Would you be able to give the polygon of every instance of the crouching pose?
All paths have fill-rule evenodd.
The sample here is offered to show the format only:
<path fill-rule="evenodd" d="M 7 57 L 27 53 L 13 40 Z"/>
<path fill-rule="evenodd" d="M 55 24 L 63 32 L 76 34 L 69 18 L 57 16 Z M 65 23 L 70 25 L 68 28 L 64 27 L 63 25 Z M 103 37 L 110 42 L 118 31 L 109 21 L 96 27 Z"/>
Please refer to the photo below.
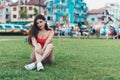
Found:
<path fill-rule="evenodd" d="M 32 52 L 30 57 L 32 61 L 33 62 L 24 66 L 26 70 L 32 70 L 36 68 L 37 68 L 37 72 L 38 71 L 44 70 L 43 63 L 52 63 L 54 61 L 53 48 L 52 40 L 54 35 L 54 31 L 48 27 L 45 17 L 42 15 L 37 15 L 34 20 L 34 23 L 30 31 L 28 39 L 29 44 L 33 46 L 34 49 L 33 52 Z"/>

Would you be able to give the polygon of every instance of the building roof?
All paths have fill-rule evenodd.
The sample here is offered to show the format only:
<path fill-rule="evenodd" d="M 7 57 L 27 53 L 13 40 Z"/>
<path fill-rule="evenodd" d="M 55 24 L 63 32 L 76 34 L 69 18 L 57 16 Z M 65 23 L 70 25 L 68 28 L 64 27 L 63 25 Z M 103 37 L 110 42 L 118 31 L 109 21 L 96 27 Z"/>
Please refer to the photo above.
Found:
<path fill-rule="evenodd" d="M 34 5 L 38 6 L 41 5 L 40 6 L 44 7 L 45 6 L 44 2 L 47 0 L 40 0 L 40 5 L 39 2 L 39 0 L 31 0 L 25 5 Z M 16 6 L 20 4 L 20 5 L 24 5 L 24 4 L 21 0 L 19 4 L 19 1 L 16 2 L 11 4 L 10 6 Z"/>
<path fill-rule="evenodd" d="M 94 9 L 87 12 L 87 14 L 100 14 L 104 12 L 105 11 L 111 7 L 105 6 L 107 7 L 105 7 L 98 9 Z"/>
<path fill-rule="evenodd" d="M 11 0 L 6 0 L 7 2 L 11 2 Z"/>
<path fill-rule="evenodd" d="M 19 1 L 16 2 L 11 4 L 10 6 L 15 6 L 19 5 Z M 25 5 L 24 4 L 21 0 L 20 3 L 21 5 Z"/>
<path fill-rule="evenodd" d="M 28 2 L 28 5 L 35 5 L 40 6 L 38 5 L 42 6 L 45 6 L 44 1 L 45 3 L 45 0 L 31 0 Z M 40 5 L 39 2 L 39 1 L 40 1 Z"/>

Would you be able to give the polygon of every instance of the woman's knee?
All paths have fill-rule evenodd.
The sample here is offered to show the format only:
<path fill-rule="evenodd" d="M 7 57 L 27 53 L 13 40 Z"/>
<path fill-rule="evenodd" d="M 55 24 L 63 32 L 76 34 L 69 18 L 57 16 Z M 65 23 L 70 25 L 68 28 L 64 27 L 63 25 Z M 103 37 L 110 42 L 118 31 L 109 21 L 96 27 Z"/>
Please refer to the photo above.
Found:
<path fill-rule="evenodd" d="M 47 48 L 53 49 L 54 48 L 53 44 L 49 44 L 48 43 Z"/>
<path fill-rule="evenodd" d="M 39 44 L 36 45 L 40 48 L 38 49 L 42 49 L 41 45 Z"/>

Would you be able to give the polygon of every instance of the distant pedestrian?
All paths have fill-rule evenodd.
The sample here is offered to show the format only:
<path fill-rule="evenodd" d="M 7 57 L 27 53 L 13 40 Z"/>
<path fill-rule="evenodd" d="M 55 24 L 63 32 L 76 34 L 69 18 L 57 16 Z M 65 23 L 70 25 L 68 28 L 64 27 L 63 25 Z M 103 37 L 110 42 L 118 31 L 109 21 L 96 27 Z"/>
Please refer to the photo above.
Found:
<path fill-rule="evenodd" d="M 79 39 L 81 35 L 80 31 L 80 27 L 78 27 L 76 31 L 77 38 Z"/>
<path fill-rule="evenodd" d="M 72 25 L 70 32 L 70 35 L 72 39 L 73 37 L 73 27 Z"/>

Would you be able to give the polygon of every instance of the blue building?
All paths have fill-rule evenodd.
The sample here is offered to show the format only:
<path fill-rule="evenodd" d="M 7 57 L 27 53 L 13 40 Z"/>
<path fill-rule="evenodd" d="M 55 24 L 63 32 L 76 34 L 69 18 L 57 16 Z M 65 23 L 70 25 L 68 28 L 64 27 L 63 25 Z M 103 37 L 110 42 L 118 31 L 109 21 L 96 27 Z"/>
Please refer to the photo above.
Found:
<path fill-rule="evenodd" d="M 82 0 L 46 0 L 46 17 L 49 24 L 50 25 L 56 24 L 56 22 L 59 22 L 61 24 L 69 23 L 70 24 L 78 24 L 78 22 L 84 22 L 84 20 L 87 16 L 86 13 L 88 9 L 88 7 L 87 7 L 85 2 Z"/>

